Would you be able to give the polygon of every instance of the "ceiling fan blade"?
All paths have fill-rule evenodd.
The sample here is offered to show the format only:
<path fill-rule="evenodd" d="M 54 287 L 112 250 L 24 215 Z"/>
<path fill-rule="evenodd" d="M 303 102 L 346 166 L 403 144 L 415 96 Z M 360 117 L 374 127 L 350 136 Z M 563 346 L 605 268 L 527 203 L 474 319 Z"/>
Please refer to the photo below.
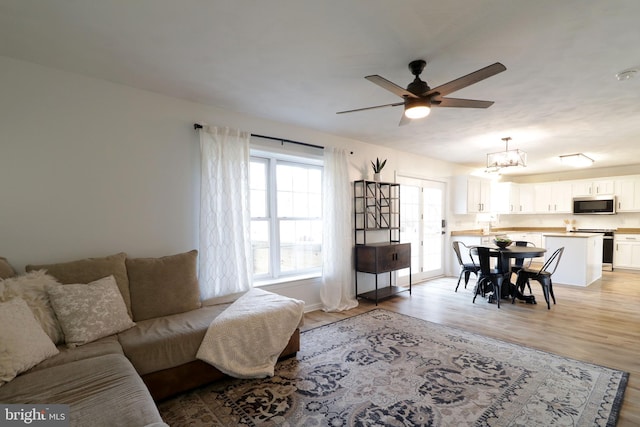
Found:
<path fill-rule="evenodd" d="M 455 98 L 447 98 L 443 97 L 436 100 L 435 99 L 431 106 L 438 107 L 446 107 L 469 108 L 487 108 L 494 104 L 494 101 L 475 100 Z"/>
<path fill-rule="evenodd" d="M 387 104 L 375 106 L 356 109 L 342 111 L 335 113 L 338 114 L 342 114 L 356 112 L 363 111 L 380 108 L 389 107 L 393 107 L 397 106 L 404 105 L 404 102 L 399 102 L 397 103 Z"/>
<path fill-rule="evenodd" d="M 414 98 L 418 98 L 418 96 L 382 77 L 378 75 L 371 75 L 364 78 L 379 86 L 403 98 L 407 97 Z"/>
<path fill-rule="evenodd" d="M 498 62 L 454 80 L 427 91 L 427 96 L 437 94 L 444 96 L 448 94 L 459 90 L 506 70 L 506 67 L 502 64 Z"/>

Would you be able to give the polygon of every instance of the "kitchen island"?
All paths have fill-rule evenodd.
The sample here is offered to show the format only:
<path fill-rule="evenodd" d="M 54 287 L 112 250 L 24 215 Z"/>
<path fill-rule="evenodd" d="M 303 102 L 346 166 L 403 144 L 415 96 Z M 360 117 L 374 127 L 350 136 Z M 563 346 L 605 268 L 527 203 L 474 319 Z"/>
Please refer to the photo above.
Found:
<path fill-rule="evenodd" d="M 545 239 L 546 257 L 549 257 L 556 250 L 561 247 L 565 248 L 561 259 L 555 272 L 552 277 L 553 283 L 580 286 L 586 287 L 602 277 L 602 264 L 603 236 L 599 233 L 566 232 L 554 232 L 552 233 L 542 233 Z"/>

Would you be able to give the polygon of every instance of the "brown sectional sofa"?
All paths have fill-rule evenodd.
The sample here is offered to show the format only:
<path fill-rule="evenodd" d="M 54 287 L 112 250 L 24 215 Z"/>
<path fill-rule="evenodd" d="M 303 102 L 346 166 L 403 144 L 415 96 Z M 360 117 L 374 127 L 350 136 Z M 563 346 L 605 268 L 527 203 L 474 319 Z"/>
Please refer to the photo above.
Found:
<path fill-rule="evenodd" d="M 113 276 L 128 312 L 135 326 L 72 348 L 58 342 L 59 353 L 39 363 L 0 387 L 0 403 L 62 403 L 70 405 L 71 425 L 102 426 L 125 425 L 129 426 L 164 425 L 154 402 L 226 376 L 212 366 L 196 359 L 196 353 L 210 323 L 231 304 L 232 299 L 221 300 L 216 304 L 202 306 L 196 273 L 197 251 L 191 252 L 160 258 L 129 258 L 123 253 L 101 258 L 91 258 L 68 263 L 26 266 L 28 272 L 45 271 L 59 282 L 65 284 L 90 283 L 108 276 Z M 294 356 L 299 348 L 299 332 L 297 328 L 280 357 Z M 13 274 L 5 260 L 0 259 L 0 279 Z M 0 281 L 0 302 L 2 298 L 2 281 Z"/>

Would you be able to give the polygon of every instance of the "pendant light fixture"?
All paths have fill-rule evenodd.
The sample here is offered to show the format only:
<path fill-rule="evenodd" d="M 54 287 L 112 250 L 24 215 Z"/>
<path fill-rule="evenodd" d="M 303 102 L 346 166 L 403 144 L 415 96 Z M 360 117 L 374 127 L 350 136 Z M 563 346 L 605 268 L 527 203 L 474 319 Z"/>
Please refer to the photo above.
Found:
<path fill-rule="evenodd" d="M 526 167 L 527 157 L 527 153 L 518 149 L 509 150 L 508 144 L 512 137 L 506 137 L 501 139 L 505 142 L 505 151 L 490 153 L 487 154 L 487 169 L 497 169 L 514 166 L 519 166 Z"/>

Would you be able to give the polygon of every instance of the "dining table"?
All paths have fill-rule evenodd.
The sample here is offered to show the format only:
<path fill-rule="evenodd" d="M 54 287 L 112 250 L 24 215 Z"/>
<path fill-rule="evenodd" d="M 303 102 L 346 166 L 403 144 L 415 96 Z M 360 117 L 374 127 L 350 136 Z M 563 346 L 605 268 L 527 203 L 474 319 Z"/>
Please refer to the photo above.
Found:
<path fill-rule="evenodd" d="M 470 247 L 472 254 L 474 248 L 481 247 L 486 247 L 490 249 L 490 256 L 497 258 L 496 266 L 497 270 L 509 277 L 508 286 L 503 286 L 507 282 L 503 282 L 501 298 L 512 298 L 515 296 L 516 299 L 531 303 L 535 303 L 535 298 L 532 296 L 524 295 L 511 280 L 511 259 L 525 259 L 543 256 L 547 252 L 545 248 L 529 246 L 518 246 L 513 244 L 506 247 L 499 247 L 495 245 L 475 245 Z M 478 255 L 476 250 L 475 255 Z"/>

